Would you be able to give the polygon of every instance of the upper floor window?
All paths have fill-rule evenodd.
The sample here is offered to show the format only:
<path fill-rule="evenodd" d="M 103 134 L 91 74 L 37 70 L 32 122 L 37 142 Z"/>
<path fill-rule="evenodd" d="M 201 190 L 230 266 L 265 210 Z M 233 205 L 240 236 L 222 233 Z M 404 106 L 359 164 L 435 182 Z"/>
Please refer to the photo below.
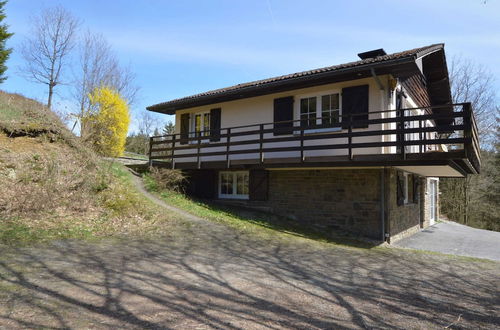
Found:
<path fill-rule="evenodd" d="M 302 98 L 300 102 L 300 112 L 301 126 L 311 127 L 316 125 L 317 109 L 317 98 L 315 97 L 311 97 L 307 98 Z"/>
<path fill-rule="evenodd" d="M 322 125 L 332 125 L 336 124 L 340 122 L 340 110 L 339 93 L 334 93 L 336 94 L 323 95 L 321 101 L 322 105 L 321 106 L 322 113 L 321 114 Z"/>
<path fill-rule="evenodd" d="M 335 125 L 341 122 L 340 97 L 340 93 L 332 93 L 328 94 L 302 98 L 300 100 L 300 118 L 302 127 L 312 127 L 319 126 L 326 127 Z"/>
<path fill-rule="evenodd" d="M 206 112 L 202 113 L 198 113 L 194 114 L 193 125 L 193 129 L 192 129 L 195 134 L 196 137 L 201 136 L 210 136 L 210 114 L 209 112 Z"/>

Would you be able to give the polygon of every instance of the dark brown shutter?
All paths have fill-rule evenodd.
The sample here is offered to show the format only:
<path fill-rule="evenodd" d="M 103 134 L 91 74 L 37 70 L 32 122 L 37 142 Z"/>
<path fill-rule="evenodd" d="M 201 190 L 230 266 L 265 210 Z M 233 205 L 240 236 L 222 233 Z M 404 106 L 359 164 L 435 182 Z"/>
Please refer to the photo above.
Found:
<path fill-rule="evenodd" d="M 210 112 L 210 141 L 215 142 L 220 141 L 221 120 L 221 111 L 220 107 L 215 109 L 211 109 Z"/>
<path fill-rule="evenodd" d="M 413 175 L 413 201 L 414 203 L 418 203 L 419 201 L 419 195 L 420 197 L 419 191 L 420 181 L 420 177 L 416 175 Z"/>
<path fill-rule="evenodd" d="M 400 206 L 404 205 L 404 198 L 405 200 L 404 193 L 404 182 L 405 180 L 404 175 L 403 173 L 398 171 L 397 174 L 397 183 L 396 181 L 397 187 L 397 205 Z"/>
<path fill-rule="evenodd" d="M 274 122 L 290 121 L 289 122 L 281 123 L 274 124 L 274 135 L 284 135 L 293 133 L 293 96 L 287 97 L 274 99 Z"/>
<path fill-rule="evenodd" d="M 249 174 L 249 200 L 264 201 L 268 199 L 268 171 L 264 170 L 251 170 Z"/>
<path fill-rule="evenodd" d="M 191 170 L 187 172 L 187 179 L 188 183 L 186 192 L 190 195 L 200 198 L 212 199 L 217 197 L 217 189 L 218 185 L 217 174 L 218 174 L 216 170 L 200 169 L 202 170 Z"/>
<path fill-rule="evenodd" d="M 189 123 L 190 115 L 188 114 L 182 114 L 181 116 L 180 135 L 180 140 L 181 138 L 180 144 L 186 144 L 188 143 L 189 131 Z"/>
<path fill-rule="evenodd" d="M 349 115 L 351 115 L 354 128 L 361 128 L 368 127 L 368 123 L 362 121 L 368 120 L 368 113 L 369 109 L 368 105 L 369 99 L 369 85 L 359 85 L 361 86 L 348 87 L 342 89 L 342 128 L 349 128 Z M 362 115 L 355 115 L 360 114 Z"/>

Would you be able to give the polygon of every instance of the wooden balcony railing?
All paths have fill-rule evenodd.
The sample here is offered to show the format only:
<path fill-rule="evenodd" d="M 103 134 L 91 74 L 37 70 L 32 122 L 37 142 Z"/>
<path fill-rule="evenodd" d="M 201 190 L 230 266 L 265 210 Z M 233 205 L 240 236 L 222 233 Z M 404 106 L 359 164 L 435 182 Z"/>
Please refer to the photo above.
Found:
<path fill-rule="evenodd" d="M 411 155 L 412 160 L 419 159 L 419 155 L 436 154 L 439 159 L 460 159 L 467 162 L 469 173 L 478 173 L 480 169 L 480 152 L 477 126 L 470 103 L 395 110 L 374 111 L 367 113 L 339 116 L 338 123 L 327 125 L 304 126 L 304 121 L 299 120 L 265 123 L 225 128 L 215 131 L 192 132 L 183 135 L 177 134 L 150 137 L 150 161 L 168 161 L 174 169 L 177 162 L 194 162 L 199 169 L 204 162 L 224 161 L 229 168 L 233 156 L 238 155 L 239 159 L 248 156 L 263 165 L 268 158 L 279 158 L 279 153 L 294 152 L 301 162 L 305 162 L 308 151 L 331 150 L 344 155 L 343 159 L 354 160 L 358 150 L 370 148 L 381 148 L 373 155 L 391 155 L 391 159 L 405 160 Z"/>

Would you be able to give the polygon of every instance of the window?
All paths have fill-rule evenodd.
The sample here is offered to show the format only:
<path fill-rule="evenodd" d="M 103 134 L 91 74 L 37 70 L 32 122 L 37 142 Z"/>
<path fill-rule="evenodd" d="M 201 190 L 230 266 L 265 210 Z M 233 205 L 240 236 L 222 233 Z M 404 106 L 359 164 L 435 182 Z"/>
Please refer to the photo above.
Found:
<path fill-rule="evenodd" d="M 416 179 L 413 174 L 405 173 L 404 174 L 404 191 L 403 189 L 404 195 L 404 204 L 414 203 L 416 202 L 415 193 L 414 188 L 415 190 L 415 185 L 414 180 Z"/>
<path fill-rule="evenodd" d="M 339 94 L 337 93 L 335 94 L 323 95 L 321 99 L 322 99 L 321 104 L 321 124 L 327 126 L 333 125 L 339 123 L 340 115 L 340 111 Z"/>
<path fill-rule="evenodd" d="M 193 125 L 193 129 L 192 129 L 195 134 L 196 137 L 202 136 L 206 137 L 210 136 L 210 115 L 209 111 L 204 113 L 196 113 L 194 116 Z"/>
<path fill-rule="evenodd" d="M 332 93 L 330 94 L 320 94 L 316 96 L 305 97 L 300 99 L 300 107 L 299 112 L 302 127 L 316 127 L 318 124 L 324 127 L 329 127 L 337 125 L 341 120 L 340 97 L 340 93 Z"/>
<path fill-rule="evenodd" d="M 249 171 L 224 171 L 219 173 L 219 198 L 248 199 L 249 193 Z"/>
<path fill-rule="evenodd" d="M 308 98 L 302 98 L 300 104 L 300 112 L 301 126 L 309 127 L 314 126 L 316 125 L 317 109 L 316 102 L 317 104 L 317 98 L 315 97 L 310 97 Z"/>

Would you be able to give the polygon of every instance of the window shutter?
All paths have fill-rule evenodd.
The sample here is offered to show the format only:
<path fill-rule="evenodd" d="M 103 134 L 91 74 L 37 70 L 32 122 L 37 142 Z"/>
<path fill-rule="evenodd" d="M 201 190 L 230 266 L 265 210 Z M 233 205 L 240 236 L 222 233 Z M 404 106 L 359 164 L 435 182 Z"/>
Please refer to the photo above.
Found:
<path fill-rule="evenodd" d="M 268 199 L 268 171 L 264 170 L 251 170 L 249 174 L 249 199 L 257 201 L 264 201 Z"/>
<path fill-rule="evenodd" d="M 291 121 L 284 123 L 274 123 L 274 135 L 284 135 L 293 133 L 293 105 L 294 99 L 293 101 L 293 96 L 287 97 L 274 99 L 274 122 Z"/>
<path fill-rule="evenodd" d="M 419 201 L 419 187 L 420 183 L 419 178 L 417 175 L 413 175 L 413 201 L 414 203 L 418 203 Z"/>
<path fill-rule="evenodd" d="M 368 120 L 368 116 L 369 106 L 368 108 L 369 86 L 367 85 L 359 85 L 361 86 L 348 87 L 342 89 L 342 128 L 349 128 L 349 119 L 348 115 L 352 115 L 353 128 L 364 128 L 368 127 L 368 123 L 359 123 L 359 121 L 363 121 Z M 364 115 L 353 116 L 356 114 L 362 114 Z"/>
<path fill-rule="evenodd" d="M 405 200 L 404 193 L 404 187 L 405 189 L 404 183 L 405 179 L 403 173 L 401 172 L 397 172 L 397 205 L 400 206 L 404 205 L 404 198 Z"/>
<path fill-rule="evenodd" d="M 186 144 L 188 143 L 189 131 L 189 123 L 190 115 L 188 114 L 182 114 L 181 116 L 180 135 L 180 140 L 181 138 L 180 144 Z"/>
<path fill-rule="evenodd" d="M 215 109 L 211 109 L 210 112 L 210 141 L 215 142 L 220 141 L 221 121 L 221 111 L 220 107 Z"/>

